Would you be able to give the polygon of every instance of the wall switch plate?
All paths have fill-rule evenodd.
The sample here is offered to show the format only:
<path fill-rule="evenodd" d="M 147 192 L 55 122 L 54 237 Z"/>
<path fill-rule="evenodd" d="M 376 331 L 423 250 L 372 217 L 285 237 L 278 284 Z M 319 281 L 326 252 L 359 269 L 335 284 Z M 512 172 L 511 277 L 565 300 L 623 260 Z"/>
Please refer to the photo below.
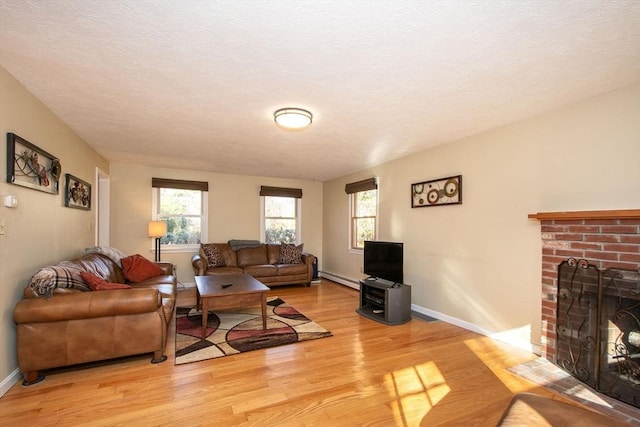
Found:
<path fill-rule="evenodd" d="M 18 203 L 18 200 L 16 196 L 10 195 L 5 195 L 4 198 L 4 206 L 6 207 L 13 208 L 17 207 Z"/>

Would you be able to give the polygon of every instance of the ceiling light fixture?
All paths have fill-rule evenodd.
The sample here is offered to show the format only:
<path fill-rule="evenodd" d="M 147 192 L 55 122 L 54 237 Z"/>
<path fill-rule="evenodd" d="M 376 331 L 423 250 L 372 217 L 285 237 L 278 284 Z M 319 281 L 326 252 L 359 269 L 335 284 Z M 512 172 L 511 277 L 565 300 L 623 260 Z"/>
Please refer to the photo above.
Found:
<path fill-rule="evenodd" d="M 283 108 L 274 112 L 274 121 L 279 126 L 286 129 L 297 130 L 302 129 L 308 126 L 312 123 L 313 117 L 312 113 L 306 110 L 298 108 Z"/>

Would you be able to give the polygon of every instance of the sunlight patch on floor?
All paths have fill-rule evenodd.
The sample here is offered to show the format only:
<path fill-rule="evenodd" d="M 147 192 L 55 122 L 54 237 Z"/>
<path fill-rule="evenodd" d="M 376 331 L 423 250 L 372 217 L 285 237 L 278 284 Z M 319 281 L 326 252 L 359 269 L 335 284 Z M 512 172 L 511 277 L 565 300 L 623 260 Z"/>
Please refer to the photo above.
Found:
<path fill-rule="evenodd" d="M 606 407 L 611 408 L 612 406 L 598 395 L 594 390 L 587 386 L 581 384 L 569 389 L 565 392 L 576 397 L 593 403 L 602 406 Z"/>
<path fill-rule="evenodd" d="M 451 391 L 442 374 L 433 361 L 395 371 L 385 375 L 384 382 L 389 394 L 393 396 L 392 408 L 397 425 L 418 425 L 427 413 Z"/>
<path fill-rule="evenodd" d="M 524 392 L 532 389 L 533 387 L 527 386 L 515 376 L 506 370 L 507 368 L 535 359 L 537 356 L 524 350 L 514 347 L 510 351 L 510 357 L 507 359 L 496 358 L 495 353 L 500 352 L 504 352 L 504 347 L 509 345 L 497 342 L 488 337 L 481 337 L 479 338 L 465 340 L 464 343 L 485 366 L 490 369 L 496 378 L 500 381 L 513 393 Z"/>

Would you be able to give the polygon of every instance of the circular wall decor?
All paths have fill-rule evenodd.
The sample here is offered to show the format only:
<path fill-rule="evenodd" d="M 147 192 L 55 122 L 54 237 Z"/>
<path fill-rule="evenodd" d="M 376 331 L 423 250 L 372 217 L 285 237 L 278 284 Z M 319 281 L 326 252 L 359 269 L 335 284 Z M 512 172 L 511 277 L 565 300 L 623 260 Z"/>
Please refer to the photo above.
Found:
<path fill-rule="evenodd" d="M 458 175 L 444 178 L 416 183 L 412 184 L 411 188 L 412 196 L 412 207 L 436 206 L 462 203 L 462 175 Z"/>

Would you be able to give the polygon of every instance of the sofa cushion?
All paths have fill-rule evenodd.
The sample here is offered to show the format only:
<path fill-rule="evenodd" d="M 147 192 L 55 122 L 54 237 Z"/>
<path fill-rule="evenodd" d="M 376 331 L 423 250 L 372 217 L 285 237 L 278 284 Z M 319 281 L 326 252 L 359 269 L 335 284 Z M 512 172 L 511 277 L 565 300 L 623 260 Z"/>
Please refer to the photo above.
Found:
<path fill-rule="evenodd" d="M 246 266 L 261 265 L 269 264 L 268 261 L 266 245 L 264 244 L 258 247 L 246 248 L 239 249 L 237 252 L 236 250 L 238 266 L 242 267 Z"/>
<path fill-rule="evenodd" d="M 216 244 L 201 244 L 201 249 L 202 253 L 206 256 L 207 261 L 207 265 L 211 267 L 221 267 L 226 265 L 224 258 L 219 248 Z"/>
<path fill-rule="evenodd" d="M 261 277 L 269 277 L 278 275 L 278 270 L 276 266 L 268 264 L 264 264 L 262 265 L 250 265 L 243 267 L 243 273 L 248 274 L 254 277 L 260 278 Z"/>
<path fill-rule="evenodd" d="M 305 264 L 278 264 L 277 267 L 279 276 L 291 275 L 306 274 L 308 271 L 308 266 Z"/>
<path fill-rule="evenodd" d="M 106 256 L 114 262 L 122 269 L 121 259 L 126 257 L 126 254 L 119 250 L 119 249 L 107 246 L 96 246 L 94 247 L 85 248 L 83 251 L 84 254 L 93 253 L 98 253 Z"/>
<path fill-rule="evenodd" d="M 131 289 L 130 285 L 119 283 L 111 283 L 107 282 L 103 279 L 91 273 L 85 272 L 81 272 L 80 274 L 83 280 L 89 287 L 93 291 L 98 291 L 118 289 Z"/>
<path fill-rule="evenodd" d="M 285 264 L 301 264 L 302 262 L 301 256 L 303 249 L 303 244 L 297 246 L 294 244 L 281 243 L 281 252 L 280 263 Z"/>
<path fill-rule="evenodd" d="M 127 257 L 123 258 L 122 261 L 124 275 L 127 280 L 131 282 L 141 282 L 157 276 L 164 275 L 164 270 L 151 261 L 138 254 Z"/>
<path fill-rule="evenodd" d="M 243 274 L 243 269 L 239 267 L 211 267 L 206 270 L 205 274 L 208 275 L 215 275 L 236 274 Z"/>
<path fill-rule="evenodd" d="M 68 261 L 64 261 L 65 265 L 69 265 L 86 272 L 92 273 L 110 283 L 125 283 L 125 278 L 121 267 L 111 259 L 105 255 L 98 253 L 88 253 L 77 258 Z"/>
<path fill-rule="evenodd" d="M 277 244 L 266 244 L 267 248 L 268 258 L 268 263 L 271 264 L 275 264 L 273 265 L 280 263 L 281 244 L 279 243 Z"/>

